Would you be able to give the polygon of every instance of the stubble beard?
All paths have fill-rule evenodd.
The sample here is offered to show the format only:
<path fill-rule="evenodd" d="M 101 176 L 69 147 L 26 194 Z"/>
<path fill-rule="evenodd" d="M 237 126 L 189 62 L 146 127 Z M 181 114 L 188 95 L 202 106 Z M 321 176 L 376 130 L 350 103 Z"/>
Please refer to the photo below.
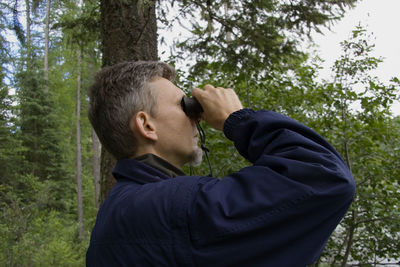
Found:
<path fill-rule="evenodd" d="M 195 167 L 200 165 L 202 161 L 203 153 L 202 149 L 200 147 L 196 146 L 193 151 L 191 157 L 191 161 L 190 159 L 189 165 Z"/>

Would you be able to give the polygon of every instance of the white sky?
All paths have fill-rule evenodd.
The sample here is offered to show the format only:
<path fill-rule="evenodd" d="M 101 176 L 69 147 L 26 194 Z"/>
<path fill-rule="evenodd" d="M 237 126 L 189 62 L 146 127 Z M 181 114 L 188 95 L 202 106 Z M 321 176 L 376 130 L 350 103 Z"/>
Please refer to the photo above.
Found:
<path fill-rule="evenodd" d="M 325 60 L 324 66 L 325 70 L 321 71 L 321 76 L 327 79 L 330 73 L 329 69 L 337 58 L 341 55 L 340 42 L 347 39 L 350 35 L 351 31 L 360 23 L 367 27 L 367 31 L 375 36 L 375 52 L 373 55 L 377 57 L 383 57 L 384 61 L 374 73 L 380 80 L 386 84 L 392 77 L 396 77 L 400 78 L 400 35 L 398 31 L 400 24 L 400 0 L 363 0 L 353 9 L 347 12 L 344 18 L 331 28 L 331 32 L 325 30 L 324 35 L 314 35 L 314 42 L 320 47 L 319 52 L 320 57 Z M 392 109 L 396 115 L 400 115 L 400 103 L 396 102 Z"/>

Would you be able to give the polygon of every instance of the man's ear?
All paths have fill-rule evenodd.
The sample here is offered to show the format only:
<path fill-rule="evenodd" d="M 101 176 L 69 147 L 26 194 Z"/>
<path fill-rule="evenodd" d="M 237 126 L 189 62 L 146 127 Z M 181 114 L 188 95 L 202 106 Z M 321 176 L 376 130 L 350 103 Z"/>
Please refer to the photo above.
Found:
<path fill-rule="evenodd" d="M 132 131 L 136 133 L 140 136 L 146 139 L 151 139 L 149 140 L 155 141 L 159 138 L 158 137 L 156 133 L 156 128 L 154 123 L 148 113 L 142 111 L 137 112 L 132 118 L 130 122 L 130 127 Z"/>

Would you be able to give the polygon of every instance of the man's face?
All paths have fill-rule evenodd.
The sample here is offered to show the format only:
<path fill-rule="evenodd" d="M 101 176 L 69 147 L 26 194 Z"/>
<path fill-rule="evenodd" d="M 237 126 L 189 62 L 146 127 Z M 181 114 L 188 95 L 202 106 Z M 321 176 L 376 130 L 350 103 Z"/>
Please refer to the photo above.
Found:
<path fill-rule="evenodd" d="M 153 118 L 155 123 L 158 139 L 155 145 L 156 152 L 163 158 L 181 169 L 185 163 L 192 162 L 194 158 L 201 156 L 201 150 L 198 146 L 198 133 L 195 121 L 191 120 L 186 115 L 181 107 L 181 102 L 184 92 L 168 80 L 160 77 L 150 83 L 151 90 L 156 90 L 157 100 L 157 112 Z"/>

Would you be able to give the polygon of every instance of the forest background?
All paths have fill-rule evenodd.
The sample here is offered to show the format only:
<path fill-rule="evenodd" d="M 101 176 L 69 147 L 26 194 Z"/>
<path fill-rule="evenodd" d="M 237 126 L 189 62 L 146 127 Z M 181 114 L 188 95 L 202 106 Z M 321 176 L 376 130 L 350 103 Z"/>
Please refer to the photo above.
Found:
<path fill-rule="evenodd" d="M 304 39 L 312 43 L 311 34 L 327 28 L 342 17 L 347 10 L 357 4 L 356 0 L 323 0 L 205 1 L 189 0 L 163 1 L 137 0 L 113 1 L 5 0 L 0 3 L 0 254 L 0 266 L 84 266 L 86 250 L 98 208 L 113 182 L 109 174 L 113 160 L 101 147 L 87 119 L 88 98 L 86 92 L 94 74 L 100 67 L 124 60 L 153 60 L 166 55 L 158 55 L 157 46 L 162 44 L 171 47 L 170 56 L 165 60 L 178 68 L 177 85 L 185 89 L 189 95 L 191 88 L 209 83 L 234 88 L 246 107 L 256 109 L 268 109 L 283 113 L 313 128 L 334 145 L 351 169 L 357 184 L 356 198 L 348 213 L 335 231 L 315 266 L 375 266 L 400 264 L 400 219 L 399 198 L 400 118 L 392 114 L 391 107 L 400 97 L 398 76 L 385 83 L 370 74 L 383 62 L 381 58 L 372 56 L 374 46 L 373 39 L 367 28 L 357 26 L 350 37 L 341 43 L 342 51 L 333 65 L 331 79 L 319 79 L 321 61 L 318 56 L 303 49 Z M 222 135 L 205 126 L 215 176 L 221 177 L 248 165 Z M 188 33 L 175 42 L 165 44 L 166 37 L 177 24 Z M 205 164 L 196 169 L 196 173 L 207 174 L 208 168 Z M 10 36 L 16 36 L 17 44 L 10 42 Z"/>

